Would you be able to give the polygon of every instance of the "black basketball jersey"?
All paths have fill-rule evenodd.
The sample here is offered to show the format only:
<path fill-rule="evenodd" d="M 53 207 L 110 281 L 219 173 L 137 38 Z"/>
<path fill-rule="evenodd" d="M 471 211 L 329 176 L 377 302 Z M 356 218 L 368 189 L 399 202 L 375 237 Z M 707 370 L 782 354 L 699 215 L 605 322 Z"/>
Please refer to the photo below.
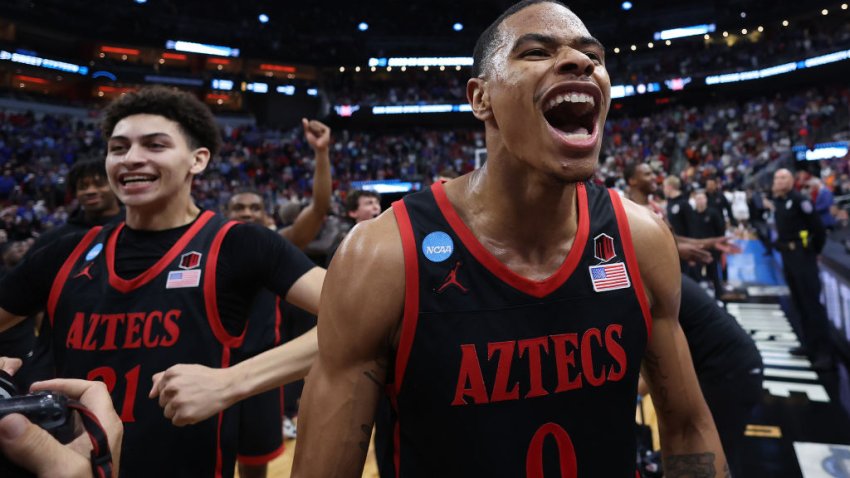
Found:
<path fill-rule="evenodd" d="M 125 428 L 121 470 L 121 477 L 223 477 L 232 476 L 236 451 L 236 427 L 238 418 L 236 407 L 195 425 L 176 428 L 165 418 L 157 400 L 148 398 L 153 375 L 179 363 L 195 363 L 212 367 L 226 367 L 234 361 L 233 350 L 241 345 L 242 337 L 229 335 L 220 321 L 216 299 L 216 271 L 219 251 L 226 233 L 235 223 L 205 210 L 159 261 L 134 279 L 123 279 L 115 273 L 116 242 L 125 223 L 90 230 L 61 268 L 51 289 L 47 310 L 51 328 L 57 376 L 105 381 Z"/>
<path fill-rule="evenodd" d="M 406 278 L 405 308 L 400 340 L 388 390 L 394 409 L 395 456 L 396 474 L 401 477 L 578 477 L 633 478 L 635 474 L 635 411 L 637 379 L 651 321 L 626 218 L 618 194 L 591 185 L 577 184 L 578 228 L 572 248 L 559 270 L 543 281 L 529 280 L 511 271 L 480 244 L 452 207 L 440 182 L 429 190 L 411 195 L 392 205 L 403 243 Z"/>

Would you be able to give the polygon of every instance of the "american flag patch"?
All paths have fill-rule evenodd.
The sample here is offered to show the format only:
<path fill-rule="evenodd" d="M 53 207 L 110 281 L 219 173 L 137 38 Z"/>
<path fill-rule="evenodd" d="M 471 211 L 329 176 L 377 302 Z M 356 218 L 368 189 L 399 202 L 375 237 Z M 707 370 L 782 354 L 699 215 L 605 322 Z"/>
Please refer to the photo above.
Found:
<path fill-rule="evenodd" d="M 606 264 L 595 266 L 590 266 L 589 270 L 595 292 L 602 292 L 627 288 L 631 286 L 630 280 L 623 262 Z"/>
<path fill-rule="evenodd" d="M 195 270 L 181 271 L 169 271 L 166 284 L 166 289 L 196 287 L 200 284 L 201 272 L 200 268 Z"/>

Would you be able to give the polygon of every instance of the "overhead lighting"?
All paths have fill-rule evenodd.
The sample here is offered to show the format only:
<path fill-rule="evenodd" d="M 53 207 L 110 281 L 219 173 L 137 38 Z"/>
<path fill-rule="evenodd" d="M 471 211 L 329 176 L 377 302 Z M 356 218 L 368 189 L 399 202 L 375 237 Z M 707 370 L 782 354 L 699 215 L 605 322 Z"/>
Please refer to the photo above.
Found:
<path fill-rule="evenodd" d="M 654 47 L 654 46 L 653 42 L 649 42 L 647 45 L 650 49 Z"/>
<path fill-rule="evenodd" d="M 709 34 L 705 34 L 704 37 L 705 40 L 710 40 L 710 36 Z"/>
<path fill-rule="evenodd" d="M 615 54 L 621 53 L 620 52 L 620 51 L 619 47 L 615 47 L 614 50 L 613 50 Z"/>
<path fill-rule="evenodd" d="M 760 33 L 764 31 L 764 30 L 763 26 L 759 26 L 757 30 L 759 31 L 757 32 L 761 32 Z"/>
<path fill-rule="evenodd" d="M 265 24 L 269 22 L 269 16 L 266 14 L 260 14 L 258 17 L 258 19 L 260 23 Z"/>
<path fill-rule="evenodd" d="M 743 35 L 747 35 L 748 31 L 745 27 L 744 29 L 741 30 L 741 32 Z"/>
<path fill-rule="evenodd" d="M 745 19 L 747 16 L 746 12 L 742 11 L 740 14 L 740 17 L 743 19 Z"/>
<path fill-rule="evenodd" d="M 626 11 L 630 10 L 633 6 L 632 2 L 628 1 L 624 1 L 621 5 L 621 8 Z"/>
<path fill-rule="evenodd" d="M 727 35 L 729 35 L 727 31 L 725 31 L 723 33 L 723 37 L 725 38 L 729 36 Z"/>
<path fill-rule="evenodd" d="M 788 20 L 783 20 L 782 25 L 785 27 L 787 27 L 789 24 Z"/>
<path fill-rule="evenodd" d="M 841 5 L 841 9 L 843 10 L 847 10 L 848 8 L 848 4 L 845 3 Z"/>
<path fill-rule="evenodd" d="M 356 66 L 355 68 L 355 72 L 359 72 L 361 71 L 361 67 L 360 66 Z"/>
<path fill-rule="evenodd" d="M 672 44 L 671 40 L 666 40 L 665 44 L 668 46 L 670 46 Z"/>
<path fill-rule="evenodd" d="M 823 9 L 821 12 L 821 14 L 825 16 L 829 14 L 828 9 Z"/>
<path fill-rule="evenodd" d="M 631 47 L 630 47 L 632 51 L 636 51 L 637 48 L 636 45 L 631 45 Z"/>
<path fill-rule="evenodd" d="M 463 30 L 464 29 L 464 25 L 462 23 L 458 22 L 457 22 L 453 24 L 453 30 L 457 32 L 459 32 Z"/>
<path fill-rule="evenodd" d="M 339 72 L 341 73 L 345 72 L 345 68 L 346 67 L 342 66 L 339 68 Z"/>
<path fill-rule="evenodd" d="M 369 28 L 369 27 L 368 23 L 364 22 L 360 22 L 358 25 L 358 29 L 359 31 L 364 32 L 368 30 Z"/>

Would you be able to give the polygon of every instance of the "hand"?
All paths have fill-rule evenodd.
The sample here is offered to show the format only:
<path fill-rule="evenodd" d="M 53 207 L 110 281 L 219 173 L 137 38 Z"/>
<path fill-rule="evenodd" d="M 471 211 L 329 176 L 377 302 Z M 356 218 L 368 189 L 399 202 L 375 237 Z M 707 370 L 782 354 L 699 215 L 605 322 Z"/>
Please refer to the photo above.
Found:
<path fill-rule="evenodd" d="M 53 477 L 57 476 L 79 478 L 92 478 L 92 468 L 90 460 L 92 446 L 88 434 L 84 433 L 68 445 L 62 445 L 47 432 L 19 414 L 11 414 L 0 420 L 0 448 L 5 456 L 14 463 L 40 477 Z M 58 392 L 82 403 L 96 416 L 107 435 L 113 462 L 113 476 L 117 478 L 120 462 L 120 456 L 123 437 L 123 426 L 113 407 L 111 398 L 106 387 L 102 382 L 71 379 L 56 379 L 33 384 L 31 391 L 48 390 Z M 9 370 L 3 365 L 4 370 Z"/>
<path fill-rule="evenodd" d="M 703 244 L 692 242 L 678 241 L 677 246 L 678 252 L 681 260 L 685 261 L 691 265 L 702 264 L 710 264 L 713 260 L 711 253 L 706 250 Z"/>
<path fill-rule="evenodd" d="M 321 152 L 327 152 L 330 144 L 330 128 L 324 124 L 316 120 L 307 120 L 306 118 L 302 118 L 302 125 L 304 129 L 305 137 L 313 150 L 318 153 Z"/>
<path fill-rule="evenodd" d="M 18 358 L 6 357 L 0 357 L 0 370 L 4 371 L 10 375 L 14 375 L 21 366 L 22 364 L 22 360 Z"/>
<path fill-rule="evenodd" d="M 742 252 L 742 248 L 736 243 L 732 242 L 732 238 L 727 237 L 723 237 L 713 238 L 710 239 L 710 247 L 719 251 L 729 254 L 737 254 Z"/>
<path fill-rule="evenodd" d="M 190 425 L 205 420 L 238 401 L 235 397 L 233 383 L 229 368 L 217 369 L 196 365 L 178 364 L 153 376 L 153 386 L 149 394 L 150 399 L 159 396 L 159 404 L 164 410 L 164 416 L 176 426 Z"/>

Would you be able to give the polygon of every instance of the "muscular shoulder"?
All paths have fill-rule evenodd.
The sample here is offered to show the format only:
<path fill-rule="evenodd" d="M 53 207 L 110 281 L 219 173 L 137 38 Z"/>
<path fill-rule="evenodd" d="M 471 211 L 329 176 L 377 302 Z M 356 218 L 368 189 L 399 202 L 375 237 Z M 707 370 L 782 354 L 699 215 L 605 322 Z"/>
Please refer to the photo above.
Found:
<path fill-rule="evenodd" d="M 679 259 L 674 240 L 669 228 L 664 222 L 649 210 L 636 204 L 624 198 L 623 204 L 628 221 L 635 252 L 643 281 L 646 286 L 646 292 L 652 305 L 658 304 L 665 297 L 669 297 L 672 293 L 678 299 L 679 273 Z"/>
<path fill-rule="evenodd" d="M 404 257 L 400 232 L 392 209 L 386 211 L 376 219 L 359 224 L 350 231 L 341 244 L 328 270 L 336 269 L 361 275 L 368 272 L 368 281 L 374 284 L 396 282 L 403 279 L 404 269 Z M 356 277 L 350 277 L 353 281 Z"/>
<path fill-rule="evenodd" d="M 404 305 L 405 278 L 404 271 L 404 256 L 400 232 L 391 208 L 376 219 L 360 224 L 351 230 L 338 249 L 329 267 L 323 291 L 321 310 L 323 319 L 327 316 L 329 322 L 344 322 L 348 332 L 356 334 L 360 333 L 372 336 L 372 340 L 378 339 L 373 334 L 381 336 L 380 340 L 394 342 Z M 323 333 L 322 323 L 320 319 L 320 341 Z"/>

